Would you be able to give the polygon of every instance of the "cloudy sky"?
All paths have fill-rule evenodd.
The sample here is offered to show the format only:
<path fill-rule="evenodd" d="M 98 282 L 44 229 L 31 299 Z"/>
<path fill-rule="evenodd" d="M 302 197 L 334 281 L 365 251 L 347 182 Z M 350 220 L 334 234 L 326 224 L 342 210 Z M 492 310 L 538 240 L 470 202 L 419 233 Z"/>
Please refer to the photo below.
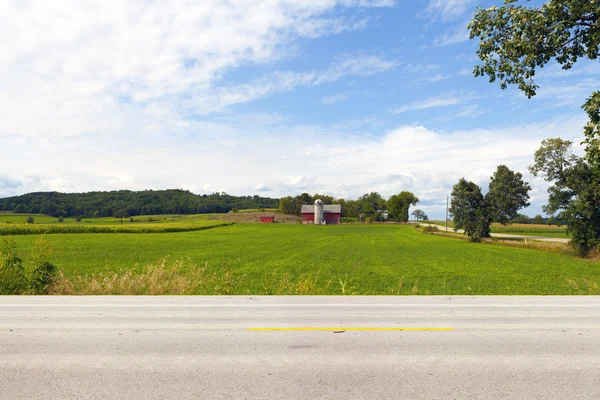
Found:
<path fill-rule="evenodd" d="M 0 6 L 0 197 L 35 191 L 77 192 L 95 190 L 184 188 L 200 194 L 221 191 L 236 195 L 257 194 L 276 197 L 314 191 L 352 199 L 372 190 L 386 196 L 404 190 L 413 191 L 430 217 L 443 217 L 446 196 L 460 177 L 471 179 L 485 188 L 497 165 L 504 164 L 523 173 L 534 188 L 528 215 L 539 213 L 546 200 L 546 184 L 528 175 L 526 168 L 542 138 L 562 136 L 580 143 L 585 117 L 579 106 L 600 83 L 600 64 L 586 62 L 567 72 L 551 64 L 538 73 L 539 95 L 530 101 L 513 88 L 502 92 L 497 85 L 472 76 L 477 42 L 469 41 L 466 26 L 477 6 L 499 5 L 501 0 L 337 0 L 61 1 L 1 0 Z"/>

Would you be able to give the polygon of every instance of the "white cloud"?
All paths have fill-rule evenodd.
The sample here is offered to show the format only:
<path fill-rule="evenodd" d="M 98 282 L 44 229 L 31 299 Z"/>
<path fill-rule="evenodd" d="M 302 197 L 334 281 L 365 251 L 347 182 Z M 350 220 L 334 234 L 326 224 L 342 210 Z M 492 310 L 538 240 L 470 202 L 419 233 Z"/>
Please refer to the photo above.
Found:
<path fill-rule="evenodd" d="M 196 2 L 83 2 L 72 0 L 57 0 L 52 2 L 42 1 L 2 3 L 0 31 L 0 118 L 0 134 L 52 135 L 65 136 L 84 135 L 95 136 L 117 131 L 128 131 L 141 124 L 151 134 L 167 119 L 171 125 L 185 124 L 186 110 L 180 109 L 186 101 L 205 100 L 217 94 L 221 104 L 232 104 L 300 85 L 313 74 L 325 73 L 312 78 L 311 84 L 338 79 L 346 74 L 360 75 L 362 66 L 366 68 L 365 75 L 386 67 L 385 62 L 375 57 L 348 57 L 333 64 L 331 70 L 302 73 L 290 72 L 276 76 L 283 88 L 242 87 L 242 93 L 220 88 L 224 74 L 241 66 L 268 63 L 289 56 L 297 39 L 318 37 L 364 28 L 366 20 L 346 12 L 347 17 L 336 17 L 332 12 L 340 7 L 377 7 L 393 5 L 391 1 L 279 0 L 241 4 L 216 0 Z"/>
<path fill-rule="evenodd" d="M 403 106 L 393 111 L 395 114 L 402 113 L 409 111 L 423 110 L 433 108 L 455 105 L 462 103 L 466 100 L 460 96 L 452 95 L 445 95 L 441 96 L 432 97 L 409 104 Z"/>
<path fill-rule="evenodd" d="M 457 18 L 463 16 L 466 12 L 470 11 L 474 12 L 476 0 L 430 0 L 426 10 L 429 14 L 444 20 L 448 20 Z"/>
<path fill-rule="evenodd" d="M 586 118 L 563 117 L 544 123 L 512 126 L 500 129 L 437 131 L 420 126 L 403 126 L 390 130 L 380 137 L 353 135 L 316 126 L 292 126 L 284 122 L 266 125 L 247 125 L 242 121 L 222 124 L 193 122 L 175 137 L 151 138 L 138 131 L 121 145 L 111 136 L 97 138 L 90 142 L 82 138 L 50 138 L 30 142 L 25 140 L 13 143 L 10 148 L 0 146 L 0 170 L 21 186 L 14 188 L 0 188 L 0 195 L 42 190 L 79 191 L 121 189 L 160 189 L 178 187 L 187 188 L 199 193 L 219 191 L 242 195 L 268 191 L 270 196 L 282 196 L 304 192 L 317 192 L 353 198 L 369 191 L 377 191 L 386 196 L 402 190 L 412 190 L 432 212 L 442 212 L 446 195 L 461 176 L 485 186 L 497 165 L 506 164 L 512 169 L 522 172 L 537 190 L 533 208 L 538 212 L 545 199 L 545 183 L 528 175 L 526 169 L 543 138 L 560 136 L 580 143 L 580 132 Z M 44 154 L 43 159 L 30 154 Z M 202 141 L 194 140 L 197 135 Z"/>
<path fill-rule="evenodd" d="M 321 100 L 321 104 L 328 105 L 332 105 L 343 101 L 347 99 L 348 95 L 344 93 L 339 93 L 332 95 L 328 96 L 324 96 Z"/>
<path fill-rule="evenodd" d="M 459 43 L 464 42 L 469 40 L 470 36 L 465 23 L 465 26 L 461 25 L 451 31 L 444 34 L 435 38 L 433 43 L 433 47 L 440 47 Z"/>

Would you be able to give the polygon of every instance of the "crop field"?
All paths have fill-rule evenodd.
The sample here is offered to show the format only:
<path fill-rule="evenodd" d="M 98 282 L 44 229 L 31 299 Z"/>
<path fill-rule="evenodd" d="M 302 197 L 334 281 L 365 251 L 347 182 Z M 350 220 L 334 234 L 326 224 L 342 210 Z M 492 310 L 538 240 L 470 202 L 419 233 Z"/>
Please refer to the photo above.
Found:
<path fill-rule="evenodd" d="M 491 226 L 491 233 L 501 233 L 548 237 L 557 238 L 567 238 L 569 237 L 566 232 L 566 226 L 549 225 L 541 224 L 513 224 L 505 226 L 494 222 Z M 431 220 L 423 222 L 445 226 L 445 222 L 437 220 Z M 449 228 L 453 227 L 451 220 L 448 224 Z"/>
<path fill-rule="evenodd" d="M 172 233 L 91 233 L 46 235 L 53 248 L 51 260 L 64 273 L 54 293 L 75 294 L 316 294 L 488 295 L 600 294 L 600 263 L 567 255 L 534 250 L 473 243 L 466 241 L 424 234 L 407 225 L 342 225 L 318 226 L 295 224 L 237 224 L 208 230 Z M 37 235 L 14 236 L 20 253 L 25 260 Z"/>

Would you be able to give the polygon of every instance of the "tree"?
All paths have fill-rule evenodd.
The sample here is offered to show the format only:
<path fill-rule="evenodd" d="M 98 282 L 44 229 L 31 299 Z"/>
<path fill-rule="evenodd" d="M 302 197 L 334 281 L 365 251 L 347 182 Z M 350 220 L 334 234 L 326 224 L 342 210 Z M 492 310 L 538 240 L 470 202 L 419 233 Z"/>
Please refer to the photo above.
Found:
<path fill-rule="evenodd" d="M 477 53 L 483 64 L 475 66 L 474 76 L 488 76 L 491 83 L 499 79 L 502 90 L 515 83 L 529 98 L 535 96 L 538 86 L 533 79 L 536 69 L 543 67 L 553 59 L 565 70 L 569 69 L 580 59 L 596 60 L 600 54 L 600 2 L 593 0 L 551 0 L 539 7 L 519 5 L 519 0 L 504 0 L 504 5 L 500 7 L 495 6 L 485 9 L 478 8 L 469 26 L 471 39 L 479 38 L 479 49 Z M 594 91 L 582 107 L 589 117 L 589 122 L 584 128 L 585 142 L 588 161 L 596 165 L 600 164 L 600 91 Z"/>
<path fill-rule="evenodd" d="M 535 153 L 534 164 L 528 168 L 534 176 L 540 176 L 550 183 L 548 203 L 543 210 L 549 215 L 557 214 L 556 219 L 565 222 L 571 237 L 571 242 L 581 256 L 587 255 L 593 247 L 600 246 L 600 168 L 594 165 L 587 160 L 574 155 L 571 150 L 572 142 L 557 138 L 542 141 L 542 145 Z"/>
<path fill-rule="evenodd" d="M 464 229 L 465 233 L 475 241 L 485 237 L 490 237 L 490 229 L 491 219 L 489 215 L 487 204 L 479 186 L 472 182 L 467 181 L 462 177 L 458 183 L 454 185 L 451 197 L 451 201 L 450 214 L 453 219 L 455 230 Z"/>
<path fill-rule="evenodd" d="M 519 210 L 530 205 L 528 193 L 531 189 L 530 185 L 523 181 L 521 173 L 511 171 L 506 165 L 499 165 L 491 179 L 486 197 L 487 204 L 491 212 L 491 217 L 493 222 L 498 222 L 504 225 L 508 225 L 512 219 L 516 218 Z"/>
<path fill-rule="evenodd" d="M 115 212 L 114 217 L 120 219 L 120 223 L 122 223 L 124 218 L 128 218 L 130 217 L 129 213 L 127 209 L 120 209 Z"/>
<path fill-rule="evenodd" d="M 33 224 L 34 222 L 34 218 L 33 216 L 29 216 L 26 218 L 26 222 L 29 224 Z"/>
<path fill-rule="evenodd" d="M 415 209 L 412 213 L 413 217 L 418 221 L 421 220 L 427 220 L 429 219 L 427 215 L 421 210 L 419 209 Z"/>
<path fill-rule="evenodd" d="M 64 222 L 64 218 L 62 215 L 58 217 L 58 222 L 60 222 L 60 223 Z"/>
<path fill-rule="evenodd" d="M 367 194 L 362 195 L 357 201 L 359 206 L 360 213 L 365 215 L 365 216 L 375 220 L 380 221 L 384 220 L 384 215 L 386 208 L 386 201 L 382 198 L 380 194 L 376 192 L 372 192 Z"/>
<path fill-rule="evenodd" d="M 407 222 L 409 217 L 409 207 L 417 204 L 419 200 L 413 193 L 407 191 L 403 191 L 396 195 L 392 195 L 387 202 L 388 214 L 388 218 L 395 221 Z"/>

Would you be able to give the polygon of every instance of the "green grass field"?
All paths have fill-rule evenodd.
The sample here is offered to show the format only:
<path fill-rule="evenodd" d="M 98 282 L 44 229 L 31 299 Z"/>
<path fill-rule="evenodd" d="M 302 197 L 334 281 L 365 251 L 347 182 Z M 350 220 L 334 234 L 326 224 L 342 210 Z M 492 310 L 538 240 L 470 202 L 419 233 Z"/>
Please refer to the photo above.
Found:
<path fill-rule="evenodd" d="M 355 225 L 315 226 L 296 224 L 237 224 L 203 231 L 174 233 L 130 234 L 66 234 L 46 235 L 55 250 L 51 260 L 71 279 L 113 272 L 124 274 L 128 271 L 133 275 L 144 273 L 146 264 L 155 264 L 166 256 L 170 263 L 185 257 L 190 259 L 178 266 L 183 286 L 198 269 L 214 278 L 194 294 L 370 294 L 503 295 L 600 294 L 600 263 L 565 255 L 526 249 L 473 243 L 466 241 L 424 234 L 407 225 Z M 34 235 L 15 236 L 19 249 L 26 259 L 34 239 Z M 214 277 L 226 276 L 227 285 Z"/>
<path fill-rule="evenodd" d="M 501 233 L 534 236 L 558 238 L 567 238 L 569 237 L 566 232 L 566 226 L 562 226 L 538 224 L 513 224 L 505 226 L 494 222 L 491 226 L 491 233 Z M 445 226 L 445 222 L 437 220 L 423 221 L 423 223 L 430 223 Z M 453 228 L 453 223 L 449 220 L 448 227 Z"/>

